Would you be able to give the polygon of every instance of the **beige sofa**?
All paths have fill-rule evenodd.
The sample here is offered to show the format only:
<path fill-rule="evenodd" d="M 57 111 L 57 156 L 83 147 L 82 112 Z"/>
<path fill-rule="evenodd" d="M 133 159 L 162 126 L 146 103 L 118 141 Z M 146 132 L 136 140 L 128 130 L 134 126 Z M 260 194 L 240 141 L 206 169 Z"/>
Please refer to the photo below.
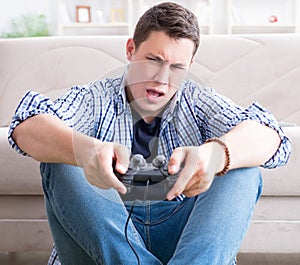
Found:
<path fill-rule="evenodd" d="M 95 37 L 57 37 L 26 39 L 0 40 L 0 251 L 28 251 L 51 250 L 52 240 L 44 210 L 38 163 L 13 151 L 7 141 L 8 125 L 20 98 L 29 89 L 44 93 L 54 98 L 73 85 L 86 83 L 105 75 L 117 74 L 126 62 L 125 53 L 126 36 L 112 37 L 93 36 Z M 200 49 L 195 59 L 190 76 L 198 81 L 210 86 L 243 105 L 247 105 L 256 100 L 272 111 L 279 121 L 286 123 L 300 124 L 300 35 L 265 35 L 239 36 L 235 35 L 217 36 L 202 36 Z M 300 173 L 298 173 L 300 162 L 300 127 L 292 126 L 284 128 L 292 141 L 293 152 L 288 166 L 274 170 L 263 170 L 265 184 L 263 196 L 257 205 L 250 230 L 242 247 L 241 252 L 286 253 L 300 253 Z"/>

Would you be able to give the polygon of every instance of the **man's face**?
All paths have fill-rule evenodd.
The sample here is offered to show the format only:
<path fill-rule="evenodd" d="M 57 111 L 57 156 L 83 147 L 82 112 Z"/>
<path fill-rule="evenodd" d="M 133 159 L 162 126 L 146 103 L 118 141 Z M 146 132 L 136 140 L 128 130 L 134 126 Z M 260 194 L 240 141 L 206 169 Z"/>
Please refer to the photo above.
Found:
<path fill-rule="evenodd" d="M 127 57 L 130 62 L 127 79 L 126 93 L 129 101 L 137 112 L 144 118 L 146 122 L 151 122 L 153 118 L 162 110 L 174 95 L 178 89 L 187 71 L 191 65 L 194 47 L 194 43 L 190 39 L 183 38 L 176 40 L 172 39 L 163 32 L 153 31 L 145 41 L 141 43 L 138 49 L 136 49 L 133 39 L 129 39 L 126 47 Z"/>

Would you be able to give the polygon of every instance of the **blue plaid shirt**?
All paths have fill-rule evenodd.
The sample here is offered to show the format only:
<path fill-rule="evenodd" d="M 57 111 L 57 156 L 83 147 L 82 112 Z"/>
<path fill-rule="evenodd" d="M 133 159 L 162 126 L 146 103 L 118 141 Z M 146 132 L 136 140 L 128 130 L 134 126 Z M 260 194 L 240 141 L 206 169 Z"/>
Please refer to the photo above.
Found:
<path fill-rule="evenodd" d="M 198 146 L 211 137 L 220 137 L 244 120 L 253 120 L 270 127 L 277 131 L 281 139 L 281 144 L 272 158 L 261 166 L 268 168 L 273 168 L 285 164 L 289 157 L 291 149 L 290 143 L 271 113 L 256 102 L 246 108 L 239 106 L 227 98 L 216 93 L 213 89 L 197 85 L 195 82 L 185 80 L 163 113 L 162 117 L 158 148 L 158 154 L 164 154 L 168 159 L 176 147 L 183 146 Z M 130 107 L 125 94 L 125 78 L 121 76 L 116 78 L 108 78 L 90 83 L 84 86 L 75 86 L 55 101 L 51 101 L 48 97 L 35 92 L 30 91 L 24 96 L 17 109 L 10 127 L 8 139 L 13 148 L 21 154 L 26 155 L 16 144 L 11 137 L 14 128 L 21 122 L 32 116 L 45 113 L 58 116 L 67 126 L 83 133 L 107 142 L 117 142 L 124 145 L 131 151 L 133 134 L 133 120 Z M 48 264 L 60 264 L 55 248 L 54 247 Z M 183 199 L 183 195 L 177 199 Z"/>

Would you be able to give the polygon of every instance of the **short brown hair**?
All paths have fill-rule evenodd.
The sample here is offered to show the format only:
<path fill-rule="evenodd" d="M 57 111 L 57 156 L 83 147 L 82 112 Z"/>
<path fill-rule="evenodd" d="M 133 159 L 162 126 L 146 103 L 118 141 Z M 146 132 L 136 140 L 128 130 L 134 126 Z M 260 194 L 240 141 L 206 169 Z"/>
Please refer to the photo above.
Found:
<path fill-rule="evenodd" d="M 193 55 L 195 54 L 198 48 L 200 41 L 200 32 L 197 18 L 191 11 L 184 7 L 175 3 L 171 2 L 166 2 L 159 4 L 152 7 L 143 14 L 140 18 L 136 26 L 134 33 L 133 39 L 135 43 L 136 49 L 138 49 L 141 43 L 146 40 L 152 31 L 162 31 L 172 38 L 177 39 L 182 38 L 186 38 L 192 40 L 194 44 L 194 50 Z"/>

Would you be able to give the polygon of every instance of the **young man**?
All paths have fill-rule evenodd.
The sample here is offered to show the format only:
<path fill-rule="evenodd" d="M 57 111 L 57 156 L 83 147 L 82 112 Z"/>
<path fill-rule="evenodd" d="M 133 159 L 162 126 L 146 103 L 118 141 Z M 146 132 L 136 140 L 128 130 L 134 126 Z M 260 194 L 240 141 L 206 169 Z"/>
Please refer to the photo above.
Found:
<path fill-rule="evenodd" d="M 41 169 L 47 214 L 55 245 L 49 264 L 60 264 L 56 251 L 62 264 L 112 264 L 158 264 L 201 264 L 216 265 L 233 263 L 249 225 L 254 206 L 261 193 L 262 181 L 257 165 L 272 168 L 287 163 L 290 151 L 290 143 L 271 114 L 256 102 L 248 108 L 241 107 L 210 89 L 202 87 L 191 81 L 182 79 L 192 63 L 199 44 L 199 29 L 196 17 L 188 10 L 174 3 L 163 3 L 149 9 L 139 20 L 133 38 L 128 40 L 126 47 L 127 57 L 130 63 L 123 76 L 99 80 L 82 87 L 74 87 L 54 102 L 45 96 L 32 92 L 25 95 L 16 112 L 11 125 L 9 140 L 13 147 L 21 153 L 28 154 L 42 163 Z M 169 161 L 168 171 L 172 174 L 182 169 L 176 182 L 166 196 L 167 200 L 154 202 L 146 200 L 137 203 L 134 208 L 132 202 L 123 202 L 118 194 L 126 194 L 126 188 L 113 172 L 126 173 L 131 154 L 139 153 L 149 160 L 159 154 L 164 154 Z"/>

